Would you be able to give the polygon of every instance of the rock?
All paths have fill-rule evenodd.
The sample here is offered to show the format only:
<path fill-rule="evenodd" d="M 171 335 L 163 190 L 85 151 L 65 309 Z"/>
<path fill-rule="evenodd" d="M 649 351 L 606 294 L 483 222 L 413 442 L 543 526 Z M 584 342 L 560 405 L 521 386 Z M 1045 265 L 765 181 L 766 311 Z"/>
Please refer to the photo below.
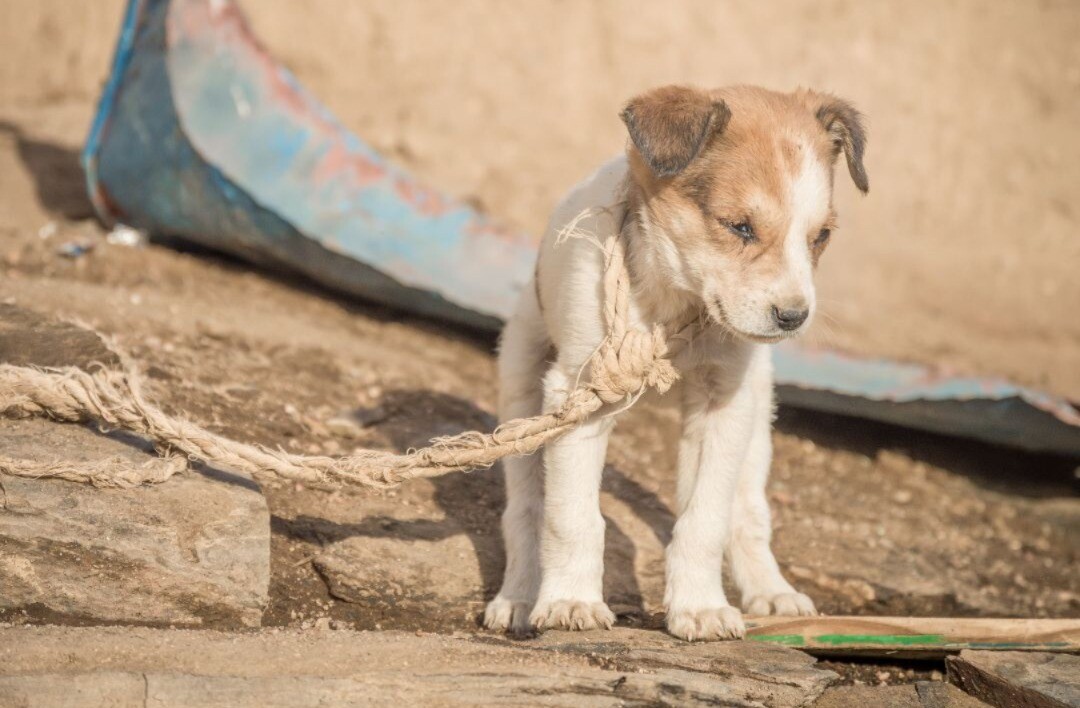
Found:
<path fill-rule="evenodd" d="M 459 620 L 466 614 L 479 608 L 484 599 L 484 587 L 475 549 L 465 533 L 432 538 L 400 538 L 392 536 L 358 536 L 335 543 L 314 559 L 314 566 L 326 582 L 332 596 L 347 602 L 361 604 L 378 611 L 392 611 L 395 616 L 415 616 L 423 619 L 425 625 L 446 620 Z M 425 520 L 396 519 L 394 525 L 424 526 L 429 523 Z"/>
<path fill-rule="evenodd" d="M 49 319 L 30 310 L 9 304 L 0 304 L 0 362 L 20 366 L 58 367 L 67 366 L 89 367 L 93 364 L 112 366 L 119 364 L 117 355 L 109 350 L 94 332 L 71 324 Z"/>
<path fill-rule="evenodd" d="M 87 484 L 58 480 L 0 476 L 0 618 L 22 612 L 39 619 L 68 621 L 230 626 L 258 626 L 268 597 L 269 569 L 269 512 L 258 486 L 246 478 L 211 470 L 178 474 L 162 484 L 126 489 L 99 489 Z M 147 453 L 129 438 L 103 436 L 84 427 L 40 420 L 0 421 L 0 448 L 7 453 L 63 461 L 73 466 L 109 460 L 120 467 L 168 464 Z"/>
<path fill-rule="evenodd" d="M 911 685 L 877 686 L 856 685 L 830 688 L 813 704 L 813 708 L 850 708 L 854 706 L 864 706 L 878 708 L 926 708 L 920 701 L 915 687 Z"/>
<path fill-rule="evenodd" d="M 924 708 L 986 708 L 987 704 L 969 695 L 953 685 L 939 681 L 920 681 L 915 684 L 916 691 Z"/>
<path fill-rule="evenodd" d="M 145 686 L 145 705 L 170 706 L 226 705 L 237 706 L 323 705 L 366 706 L 438 705 L 442 706 L 537 705 L 574 706 L 684 706 L 705 705 L 786 707 L 809 705 L 836 676 L 813 667 L 814 660 L 794 650 L 747 643 L 688 645 L 642 629 L 580 635 L 552 633 L 540 641 L 515 642 L 483 636 L 445 636 L 397 632 L 332 632 L 262 631 L 241 634 L 140 628 L 0 627 L 0 705 L 49 706 L 68 687 L 94 697 L 136 685 Z M 651 655 L 635 658 L 624 651 L 628 647 L 646 647 Z M 679 659 L 690 648 L 688 662 Z M 144 706 L 141 698 L 130 705 Z"/>
<path fill-rule="evenodd" d="M 365 708 L 376 705 L 397 708 L 402 705 L 475 706 L 674 706 L 715 705 L 714 680 L 694 674 L 675 676 L 610 675 L 601 671 L 562 671 L 552 676 L 541 670 L 489 672 L 477 670 L 446 675 L 418 676 L 410 672 L 383 673 L 356 679 L 276 676 L 259 678 L 158 673 L 98 673 L 69 676 L 53 674 L 0 678 L 0 707 L 13 706 L 24 708 L 85 705 L 187 707 L 198 706 L 229 706 L 233 708 L 264 708 L 268 706 L 335 706 Z M 761 706 L 757 703 L 725 702 L 721 706 Z"/>
<path fill-rule="evenodd" d="M 948 679 L 982 701 L 998 707 L 1051 708 L 1080 707 L 1080 656 L 1039 652 L 983 651 L 966 650 L 947 660 Z"/>
<path fill-rule="evenodd" d="M 346 412 L 328 419 L 324 423 L 325 427 L 331 434 L 348 439 L 362 438 L 365 429 L 387 419 L 390 413 L 381 405 L 369 408 L 361 408 Z"/>
<path fill-rule="evenodd" d="M 260 490 L 249 479 L 211 470 L 174 475 L 177 459 L 164 460 L 149 452 L 146 443 L 129 436 L 106 436 L 77 425 L 62 425 L 43 420 L 0 421 L 0 447 L 6 460 L 56 463 L 81 469 L 114 470 L 129 481 L 170 478 L 164 484 L 126 489 L 99 489 L 83 483 L 0 475 L 0 618 L 22 612 L 40 619 L 86 622 L 125 622 L 191 625 L 258 626 L 269 593 L 269 512 Z M 93 332 L 9 304 L 0 306 L 0 362 L 20 365 L 89 367 L 95 364 L 118 366 L 118 359 Z"/>
<path fill-rule="evenodd" d="M 676 671 L 723 677 L 731 695 L 755 705 L 796 705 L 814 700 L 836 676 L 815 667 L 816 660 L 808 655 L 777 645 L 753 641 L 688 643 L 661 632 L 622 628 L 588 632 L 547 632 L 528 643 L 537 649 L 587 657 L 605 667 L 625 671 Z M 517 643 L 504 638 L 504 642 Z"/>
<path fill-rule="evenodd" d="M 821 697 L 813 704 L 813 708 L 849 708 L 853 706 L 864 706 L 875 708 L 985 708 L 985 704 L 973 698 L 954 686 L 940 682 L 922 681 L 912 685 L 874 686 L 857 685 L 853 686 L 840 686 L 827 689 Z"/>

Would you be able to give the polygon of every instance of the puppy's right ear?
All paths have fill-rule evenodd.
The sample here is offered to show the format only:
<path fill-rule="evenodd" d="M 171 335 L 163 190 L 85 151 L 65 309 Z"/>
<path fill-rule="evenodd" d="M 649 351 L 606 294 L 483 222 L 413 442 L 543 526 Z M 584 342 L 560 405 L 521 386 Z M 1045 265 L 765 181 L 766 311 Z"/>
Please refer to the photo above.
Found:
<path fill-rule="evenodd" d="M 659 177 L 669 177 L 679 173 L 689 165 L 713 136 L 721 132 L 732 115 L 723 100 L 713 98 L 701 90 L 680 86 L 667 86 L 652 90 L 631 100 L 620 115 L 626 125 L 633 144 L 653 173 Z"/>

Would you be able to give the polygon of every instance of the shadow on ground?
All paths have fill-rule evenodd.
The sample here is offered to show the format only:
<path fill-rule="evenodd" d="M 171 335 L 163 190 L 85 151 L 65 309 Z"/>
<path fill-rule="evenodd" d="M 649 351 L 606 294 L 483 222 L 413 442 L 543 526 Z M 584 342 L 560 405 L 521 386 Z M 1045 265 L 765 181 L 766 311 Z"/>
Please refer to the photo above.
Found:
<path fill-rule="evenodd" d="M 0 121 L 0 133 L 8 134 L 15 140 L 17 153 L 33 180 L 38 199 L 46 210 L 72 220 L 88 219 L 94 216 L 94 209 L 87 195 L 87 189 L 78 151 L 27 136 L 19 126 L 7 121 Z"/>
<path fill-rule="evenodd" d="M 1045 454 L 1038 454 L 866 420 L 781 406 L 775 427 L 777 431 L 810 440 L 822 447 L 844 450 L 875 458 L 883 451 L 896 451 L 916 460 L 966 477 L 979 486 L 994 492 L 1031 498 L 1066 497 L 1080 494 L 1080 482 L 1074 473 L 1080 464 L 1080 460 Z"/>

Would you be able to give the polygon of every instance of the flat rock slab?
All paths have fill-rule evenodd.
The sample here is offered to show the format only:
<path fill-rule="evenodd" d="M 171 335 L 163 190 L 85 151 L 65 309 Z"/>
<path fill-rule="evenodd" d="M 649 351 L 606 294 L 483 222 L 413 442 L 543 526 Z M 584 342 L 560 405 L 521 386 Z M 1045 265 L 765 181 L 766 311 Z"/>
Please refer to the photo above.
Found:
<path fill-rule="evenodd" d="M 341 600 L 364 605 L 377 611 L 399 614 L 419 614 L 430 620 L 457 620 L 484 603 L 484 587 L 475 549 L 464 532 L 440 538 L 401 539 L 390 536 L 359 536 L 335 543 L 314 559 L 314 565 L 327 584 L 330 594 Z M 422 525 L 423 521 L 412 521 L 413 525 Z M 409 524 L 407 519 L 394 522 Z"/>
<path fill-rule="evenodd" d="M 983 701 L 1000 708 L 1080 708 L 1080 657 L 1074 655 L 1030 652 L 1018 652 L 962 651 L 959 656 L 948 658 L 947 665 L 949 680 Z"/>
<path fill-rule="evenodd" d="M 815 661 L 804 654 L 778 645 L 752 641 L 736 642 L 708 642 L 688 643 L 661 632 L 618 628 L 612 630 L 587 632 L 548 632 L 526 643 L 538 650 L 582 656 L 611 669 L 626 671 L 660 671 L 675 670 L 722 676 L 735 694 L 752 703 L 758 701 L 765 705 L 797 705 L 808 695 L 817 695 L 824 689 L 823 676 L 829 673 L 815 667 Z M 514 640 L 497 639 L 508 645 L 522 644 Z"/>
<path fill-rule="evenodd" d="M 837 676 L 814 667 L 814 659 L 794 650 L 749 642 L 687 645 L 649 631 L 624 629 L 586 634 L 549 633 L 541 639 L 515 642 L 482 635 L 423 635 L 398 632 L 302 631 L 263 630 L 245 634 L 142 628 L 0 627 L 0 707 L 63 705 L 63 698 L 102 702 L 106 696 L 117 706 L 300 706 L 315 705 L 370 706 L 435 705 L 659 706 L 706 705 L 784 707 L 810 705 Z"/>
<path fill-rule="evenodd" d="M 268 596 L 270 539 L 269 512 L 260 490 L 248 479 L 223 473 L 190 471 L 176 475 L 163 484 L 127 489 L 100 489 L 84 483 L 0 475 L 0 616 L 24 612 L 39 619 L 75 622 L 113 622 L 234 627 L 259 625 Z M 130 441 L 101 435 L 87 428 L 40 420 L 0 421 L 0 448 L 9 456 L 63 461 L 72 465 L 108 460 L 120 467 L 165 464 Z"/>

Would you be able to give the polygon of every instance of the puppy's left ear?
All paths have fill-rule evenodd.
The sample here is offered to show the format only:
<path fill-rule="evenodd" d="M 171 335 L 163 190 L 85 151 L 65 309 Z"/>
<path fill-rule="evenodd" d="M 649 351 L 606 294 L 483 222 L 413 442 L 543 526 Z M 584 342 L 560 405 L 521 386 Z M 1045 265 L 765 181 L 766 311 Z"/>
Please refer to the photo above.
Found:
<path fill-rule="evenodd" d="M 816 112 L 816 117 L 832 139 L 836 152 L 843 150 L 850 175 L 858 189 L 864 193 L 868 192 L 869 184 L 863 161 L 866 139 L 866 133 L 863 116 L 851 103 L 835 97 L 825 95 Z"/>
<path fill-rule="evenodd" d="M 670 177 L 679 173 L 689 165 L 713 136 L 721 132 L 730 118 L 730 112 L 724 101 L 712 97 L 702 90 L 684 86 L 665 86 L 647 92 L 632 99 L 620 114 L 634 146 L 652 172 L 659 177 Z"/>

